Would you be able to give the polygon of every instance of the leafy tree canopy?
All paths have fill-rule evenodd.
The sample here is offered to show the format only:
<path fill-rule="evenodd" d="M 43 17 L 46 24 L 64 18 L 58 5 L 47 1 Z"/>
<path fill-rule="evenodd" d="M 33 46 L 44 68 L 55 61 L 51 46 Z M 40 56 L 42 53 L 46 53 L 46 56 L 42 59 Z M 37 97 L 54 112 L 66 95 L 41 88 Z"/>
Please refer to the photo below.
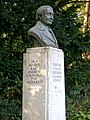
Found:
<path fill-rule="evenodd" d="M 27 35 L 27 31 L 36 23 L 35 14 L 37 8 L 42 5 L 47 4 L 51 5 L 54 9 L 55 14 L 55 18 L 52 26 L 53 30 L 55 33 L 58 40 L 59 46 L 64 52 L 65 56 L 65 70 L 66 92 L 66 102 L 67 110 L 66 108 L 67 116 L 67 120 L 90 120 L 90 65 L 90 27 L 86 33 L 83 33 L 83 24 L 85 12 L 85 0 L 51 0 L 39 0 L 41 1 L 35 0 L 1 0 L 0 3 L 0 27 L 1 25 L 0 34 L 0 85 L 1 101 L 0 99 L 1 109 L 0 114 L 1 120 L 21 120 L 22 112 L 21 113 L 22 103 L 22 94 L 23 60 L 23 54 L 26 50 L 28 47 L 32 47 L 32 43 L 33 43 Z"/>

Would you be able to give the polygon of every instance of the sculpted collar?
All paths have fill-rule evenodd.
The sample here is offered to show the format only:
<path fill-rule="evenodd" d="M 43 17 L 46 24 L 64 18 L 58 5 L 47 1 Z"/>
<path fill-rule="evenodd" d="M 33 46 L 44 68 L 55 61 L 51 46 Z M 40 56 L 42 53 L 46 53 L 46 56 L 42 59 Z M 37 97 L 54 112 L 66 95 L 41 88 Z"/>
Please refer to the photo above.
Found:
<path fill-rule="evenodd" d="M 46 31 L 45 30 L 48 26 L 43 23 L 40 21 L 38 21 L 36 25 L 37 28 L 42 31 Z"/>
<path fill-rule="evenodd" d="M 56 38 L 53 32 L 51 33 L 49 31 L 50 28 L 49 28 L 50 27 L 41 22 L 41 21 L 38 21 L 36 25 L 36 26 L 40 31 L 45 31 L 45 33 L 44 32 L 42 32 L 42 34 L 55 44 L 57 43 L 57 41 Z M 48 29 L 49 28 L 49 29 Z"/>

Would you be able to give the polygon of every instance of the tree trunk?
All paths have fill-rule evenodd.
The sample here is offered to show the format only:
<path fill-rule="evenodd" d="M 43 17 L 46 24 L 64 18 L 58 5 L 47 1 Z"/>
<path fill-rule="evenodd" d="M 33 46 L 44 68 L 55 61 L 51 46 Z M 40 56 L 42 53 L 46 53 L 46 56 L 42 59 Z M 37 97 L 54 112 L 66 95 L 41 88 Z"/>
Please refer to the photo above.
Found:
<path fill-rule="evenodd" d="M 86 0 L 86 1 L 85 14 L 84 19 L 83 32 L 84 34 L 88 29 L 88 22 L 89 12 L 90 0 Z"/>

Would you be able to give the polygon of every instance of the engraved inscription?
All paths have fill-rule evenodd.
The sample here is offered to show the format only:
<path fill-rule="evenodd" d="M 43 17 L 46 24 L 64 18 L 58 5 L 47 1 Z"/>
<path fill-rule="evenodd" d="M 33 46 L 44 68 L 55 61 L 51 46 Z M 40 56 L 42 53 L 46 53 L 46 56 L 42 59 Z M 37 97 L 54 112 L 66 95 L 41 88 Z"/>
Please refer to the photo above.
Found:
<path fill-rule="evenodd" d="M 61 68 L 61 64 L 57 63 L 53 63 L 53 81 L 56 82 L 61 82 L 62 74 Z"/>
<path fill-rule="evenodd" d="M 34 84 L 32 85 L 36 84 L 34 85 L 38 84 L 42 84 L 43 82 L 42 77 L 45 75 L 42 74 L 42 70 L 41 65 L 37 60 L 34 60 L 30 61 L 30 62 L 28 66 L 28 77 L 31 79 L 27 80 L 26 79 L 26 83 L 30 85 L 31 85 Z"/>
<path fill-rule="evenodd" d="M 34 60 L 32 60 L 29 64 L 28 68 L 29 67 L 28 75 L 31 77 L 35 77 L 33 78 L 40 77 L 40 63 L 38 61 Z"/>

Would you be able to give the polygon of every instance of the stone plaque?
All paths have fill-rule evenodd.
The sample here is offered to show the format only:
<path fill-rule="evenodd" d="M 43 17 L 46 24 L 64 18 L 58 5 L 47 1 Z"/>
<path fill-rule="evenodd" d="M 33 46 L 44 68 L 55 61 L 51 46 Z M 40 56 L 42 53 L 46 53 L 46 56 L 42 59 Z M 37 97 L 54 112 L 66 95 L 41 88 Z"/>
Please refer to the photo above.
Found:
<path fill-rule="evenodd" d="M 26 52 L 25 54 L 24 52 L 23 65 L 23 118 L 21 119 L 26 120 L 65 120 L 65 93 L 64 74 L 64 55 L 62 50 L 56 48 L 48 47 L 40 47 L 36 48 L 28 48 Z"/>

